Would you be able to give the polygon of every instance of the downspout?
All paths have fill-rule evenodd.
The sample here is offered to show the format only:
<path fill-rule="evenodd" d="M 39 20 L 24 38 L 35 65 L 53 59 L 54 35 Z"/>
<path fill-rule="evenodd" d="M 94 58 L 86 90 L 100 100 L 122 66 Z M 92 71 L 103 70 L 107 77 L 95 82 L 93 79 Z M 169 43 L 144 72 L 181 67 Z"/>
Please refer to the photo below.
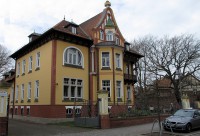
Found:
<path fill-rule="evenodd" d="M 116 94 L 115 91 L 115 67 L 114 54 L 114 48 L 112 46 L 112 54 L 113 68 L 113 92 L 114 104 L 115 106 L 115 97 L 116 99 L 115 94 Z"/>
<path fill-rule="evenodd" d="M 14 82 L 13 95 L 13 103 L 12 107 L 13 105 L 12 112 L 12 118 L 13 120 L 14 108 L 15 104 L 14 106 L 15 100 L 15 92 L 16 78 L 16 58 L 14 59 L 15 61 L 15 77 Z"/>

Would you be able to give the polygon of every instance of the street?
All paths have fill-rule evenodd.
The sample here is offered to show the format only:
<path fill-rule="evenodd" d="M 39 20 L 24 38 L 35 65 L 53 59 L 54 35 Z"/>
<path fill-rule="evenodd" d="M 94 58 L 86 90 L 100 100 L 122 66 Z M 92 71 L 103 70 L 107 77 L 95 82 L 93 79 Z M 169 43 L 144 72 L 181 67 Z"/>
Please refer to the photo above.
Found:
<path fill-rule="evenodd" d="M 143 135 L 148 134 L 151 132 L 152 124 L 153 123 L 134 126 L 120 128 L 106 129 L 94 129 L 86 128 L 74 127 L 66 126 L 54 125 L 50 125 L 34 123 L 27 122 L 13 119 L 10 119 L 9 122 L 9 136 L 139 136 Z M 175 134 L 178 136 L 196 136 L 200 135 L 200 130 L 194 130 L 193 132 L 189 133 L 176 132 Z M 158 125 L 156 125 L 154 131 L 157 131 L 158 129 Z M 166 132 L 165 130 L 164 133 L 166 133 Z M 171 133 L 169 132 L 167 132 L 167 133 Z"/>

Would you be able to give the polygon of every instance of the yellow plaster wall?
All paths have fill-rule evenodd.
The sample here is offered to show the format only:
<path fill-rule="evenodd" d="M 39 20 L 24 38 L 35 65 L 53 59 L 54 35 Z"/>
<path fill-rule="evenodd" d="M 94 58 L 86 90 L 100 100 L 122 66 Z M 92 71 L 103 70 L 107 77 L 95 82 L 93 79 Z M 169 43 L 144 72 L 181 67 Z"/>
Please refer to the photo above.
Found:
<path fill-rule="evenodd" d="M 51 41 L 34 50 L 17 60 L 17 63 L 20 62 L 20 73 L 19 77 L 16 77 L 16 86 L 18 85 L 19 87 L 18 92 L 18 103 L 15 103 L 15 105 L 45 105 L 50 104 L 50 100 L 51 82 L 51 69 L 52 45 L 52 41 Z M 39 95 L 38 102 L 34 102 L 35 80 L 39 80 Z M 36 67 L 36 53 L 39 52 L 40 52 L 40 69 L 36 71 L 35 69 Z M 31 82 L 31 102 L 27 102 L 27 97 L 28 83 Z M 32 72 L 33 73 L 28 73 L 28 70 L 29 58 L 31 55 L 33 59 Z M 21 85 L 24 84 L 24 103 L 21 103 Z M 25 58 L 26 62 L 25 75 L 22 76 L 22 62 Z"/>
<path fill-rule="evenodd" d="M 83 81 L 83 99 L 84 99 L 88 100 L 89 96 L 89 58 L 88 54 L 89 48 L 81 45 L 78 45 L 61 41 L 57 41 L 57 52 L 56 69 L 56 83 L 58 83 L 58 85 L 56 87 L 56 104 L 70 105 L 74 103 L 75 102 L 62 102 L 63 98 L 63 80 L 65 77 L 78 79 L 82 79 Z M 78 48 L 82 53 L 84 57 L 84 67 L 83 69 L 68 67 L 63 65 L 63 53 L 66 48 L 71 46 Z"/>

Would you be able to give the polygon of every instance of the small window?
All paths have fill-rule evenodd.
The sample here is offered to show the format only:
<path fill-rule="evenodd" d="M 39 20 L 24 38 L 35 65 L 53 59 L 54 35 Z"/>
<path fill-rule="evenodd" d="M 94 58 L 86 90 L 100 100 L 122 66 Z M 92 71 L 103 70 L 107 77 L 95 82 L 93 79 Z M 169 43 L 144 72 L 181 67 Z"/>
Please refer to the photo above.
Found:
<path fill-rule="evenodd" d="M 110 99 L 111 94 L 110 89 L 110 80 L 102 80 L 102 89 L 106 91 L 108 91 L 108 96 Z"/>
<path fill-rule="evenodd" d="M 113 41 L 113 32 L 112 31 L 108 31 L 106 34 L 106 40 L 109 41 Z"/>
<path fill-rule="evenodd" d="M 66 110 L 66 114 L 72 114 L 72 110 L 73 109 L 69 108 Z"/>
<path fill-rule="evenodd" d="M 100 30 L 100 40 L 104 40 L 104 31 L 102 30 Z"/>
<path fill-rule="evenodd" d="M 21 108 L 21 114 L 23 117 L 24 113 L 24 108 Z"/>
<path fill-rule="evenodd" d="M 29 101 L 31 98 L 31 82 L 29 82 L 28 84 L 28 88 L 27 97 Z"/>
<path fill-rule="evenodd" d="M 121 98 L 122 97 L 121 86 L 121 81 L 117 81 L 117 98 Z"/>
<path fill-rule="evenodd" d="M 39 96 L 39 80 L 36 80 L 35 83 L 35 98 L 38 98 Z"/>
<path fill-rule="evenodd" d="M 33 60 L 31 55 L 29 58 L 29 67 L 28 67 L 30 72 L 31 70 L 32 72 L 32 65 L 33 61 L 32 63 Z"/>
<path fill-rule="evenodd" d="M 72 27 L 72 33 L 75 34 L 76 34 L 76 27 Z"/>
<path fill-rule="evenodd" d="M 120 54 L 116 54 L 116 68 L 121 68 L 121 61 Z"/>
<path fill-rule="evenodd" d="M 40 67 L 40 53 L 39 51 L 36 55 L 36 68 Z"/>
<path fill-rule="evenodd" d="M 114 38 L 116 39 L 115 43 L 116 41 L 116 45 L 119 45 L 119 38 L 118 37 Z"/>
<path fill-rule="evenodd" d="M 81 113 L 81 109 L 80 108 L 76 108 L 75 111 L 76 114 L 80 114 Z"/>
<path fill-rule="evenodd" d="M 27 108 L 27 113 L 26 113 L 28 117 L 30 114 L 30 108 Z"/>
<path fill-rule="evenodd" d="M 24 59 L 22 62 L 22 74 L 26 73 L 25 72 L 26 63 Z"/>
<path fill-rule="evenodd" d="M 21 100 L 24 100 L 24 84 L 22 84 L 21 87 Z"/>

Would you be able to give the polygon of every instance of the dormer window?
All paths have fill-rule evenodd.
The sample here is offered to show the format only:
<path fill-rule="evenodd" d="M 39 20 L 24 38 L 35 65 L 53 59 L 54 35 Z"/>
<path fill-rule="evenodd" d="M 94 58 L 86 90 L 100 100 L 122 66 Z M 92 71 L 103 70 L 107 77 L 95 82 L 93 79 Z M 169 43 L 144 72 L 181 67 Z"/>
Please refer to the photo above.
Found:
<path fill-rule="evenodd" d="M 104 40 L 104 31 L 102 30 L 100 30 L 100 40 Z"/>
<path fill-rule="evenodd" d="M 109 41 L 113 41 L 113 32 L 112 31 L 108 31 L 106 35 L 106 40 Z"/>
<path fill-rule="evenodd" d="M 72 25 L 72 33 L 75 34 L 76 34 L 76 27 L 73 27 Z"/>

